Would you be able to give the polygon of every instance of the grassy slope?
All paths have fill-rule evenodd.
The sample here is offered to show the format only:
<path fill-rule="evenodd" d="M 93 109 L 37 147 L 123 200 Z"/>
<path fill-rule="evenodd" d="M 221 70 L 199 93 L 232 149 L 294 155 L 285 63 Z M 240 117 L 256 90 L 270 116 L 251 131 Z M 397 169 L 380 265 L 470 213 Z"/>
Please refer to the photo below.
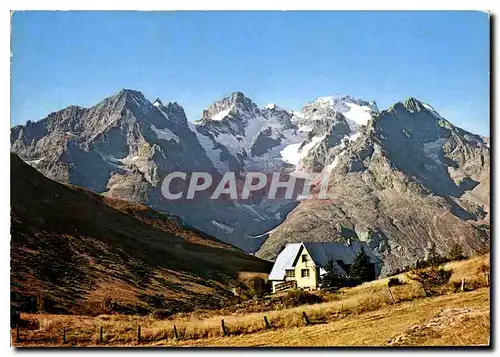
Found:
<path fill-rule="evenodd" d="M 226 290 L 242 271 L 255 272 L 267 272 L 271 269 L 270 263 L 246 254 L 231 246 L 192 230 L 180 227 L 174 219 L 143 206 L 109 199 L 81 188 L 59 184 L 47 178 L 11 153 L 11 290 L 22 295 L 41 296 L 53 300 L 61 310 L 79 313 L 95 312 L 95 308 L 109 295 L 120 304 L 134 310 L 146 310 L 152 307 L 138 296 L 161 294 L 169 301 L 180 301 L 199 305 L 215 303 L 210 297 L 217 299 L 232 295 Z"/>
<path fill-rule="evenodd" d="M 470 292 L 456 293 L 448 292 L 444 295 L 431 298 L 423 297 L 421 289 L 413 283 L 391 288 L 399 304 L 391 305 L 387 293 L 387 279 L 382 279 L 353 288 L 344 289 L 333 301 L 262 313 L 254 313 L 210 316 L 202 319 L 195 315 L 180 315 L 171 320 L 159 320 L 149 317 L 127 316 L 101 316 L 97 318 L 47 315 L 24 315 L 25 318 L 39 320 L 42 327 L 36 331 L 22 331 L 31 341 L 21 343 L 25 345 L 60 345 L 63 326 L 68 328 L 68 340 L 75 337 L 77 346 L 97 345 L 99 327 L 104 326 L 106 346 L 122 346 L 137 345 L 135 332 L 138 324 L 142 327 L 143 345 L 166 346 L 387 346 L 390 339 L 405 333 L 413 326 L 422 326 L 437 316 L 441 311 L 456 308 L 474 309 L 469 313 L 440 324 L 439 328 L 426 328 L 410 333 L 404 341 L 404 345 L 483 345 L 488 343 L 490 330 L 489 317 L 489 288 L 480 288 Z M 489 263 L 489 254 L 458 262 L 453 262 L 447 265 L 454 269 L 452 282 L 465 278 L 468 283 L 483 279 L 476 272 L 480 265 Z M 220 330 L 220 319 L 225 320 L 231 336 L 222 338 Z M 313 322 L 312 326 L 303 326 L 301 314 L 305 310 Z M 173 341 L 172 328 L 175 323 L 182 338 L 178 341 Z M 264 330 L 263 315 L 268 317 L 274 330 Z M 404 280 L 404 274 L 398 277 Z"/>
<path fill-rule="evenodd" d="M 381 346 L 388 345 L 389 340 L 415 325 L 424 324 L 439 313 L 442 309 L 463 308 L 473 308 L 478 309 L 479 313 L 455 325 L 448 326 L 443 330 L 435 331 L 429 330 L 415 336 L 404 345 L 448 346 L 453 345 L 487 345 L 489 340 L 489 289 L 481 289 L 469 293 L 449 295 L 403 303 L 397 306 L 387 306 L 378 310 L 344 318 L 330 323 L 265 332 L 248 335 L 242 335 L 231 337 L 219 337 L 187 341 L 171 342 L 170 345 L 194 346 L 330 346 Z"/>

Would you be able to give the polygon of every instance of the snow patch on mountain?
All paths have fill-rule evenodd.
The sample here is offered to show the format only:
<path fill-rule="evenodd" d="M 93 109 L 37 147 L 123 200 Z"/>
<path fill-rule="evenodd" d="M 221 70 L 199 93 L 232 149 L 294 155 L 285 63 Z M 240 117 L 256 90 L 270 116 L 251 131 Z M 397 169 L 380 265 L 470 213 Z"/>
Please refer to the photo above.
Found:
<path fill-rule="evenodd" d="M 449 140 L 446 138 L 440 138 L 436 140 L 431 142 L 424 143 L 423 146 L 424 153 L 435 162 L 438 164 L 441 164 L 441 162 L 438 155 L 442 148 L 442 146 Z"/>
<path fill-rule="evenodd" d="M 251 148 L 254 140 L 261 131 L 268 128 L 272 129 L 281 130 L 283 126 L 274 117 L 268 118 L 259 115 L 255 117 L 249 118 L 246 126 L 244 129 L 244 134 L 240 136 L 236 136 L 230 133 L 219 133 L 218 135 L 214 135 L 214 140 L 218 143 L 226 147 L 231 154 L 235 157 L 240 154 L 252 159 Z"/>
<path fill-rule="evenodd" d="M 170 141 L 174 141 L 174 142 L 178 143 L 180 142 L 180 138 L 170 130 L 167 128 L 163 129 L 159 129 L 155 126 L 151 124 L 150 128 L 154 131 L 158 138 L 159 139 Z"/>
<path fill-rule="evenodd" d="M 357 132 L 356 132 L 348 137 L 348 140 L 351 141 L 356 141 L 360 136 L 361 138 L 361 132 L 359 131 Z"/>
<path fill-rule="evenodd" d="M 358 125 L 363 126 L 367 125 L 368 121 L 372 118 L 371 113 L 371 108 L 367 106 L 362 106 L 352 103 L 345 103 L 349 109 L 349 110 L 342 113 L 346 119 L 350 120 Z"/>
<path fill-rule="evenodd" d="M 332 107 L 335 105 L 335 97 L 331 96 L 327 96 L 323 97 L 320 97 L 316 99 L 316 102 L 323 104 L 326 104 Z"/>
<path fill-rule="evenodd" d="M 219 121 L 223 119 L 228 115 L 231 110 L 231 108 L 224 110 L 218 113 L 211 117 L 211 120 L 218 121 Z"/>
<path fill-rule="evenodd" d="M 267 220 L 265 219 L 269 218 L 262 214 L 262 212 L 257 211 L 253 205 L 250 205 L 241 203 L 235 203 L 236 206 L 241 207 L 252 213 L 262 220 Z"/>
<path fill-rule="evenodd" d="M 301 149 L 302 143 L 291 144 L 285 147 L 280 153 L 283 160 L 288 163 L 298 166 L 301 159 L 305 157 L 309 152 L 312 149 L 318 144 L 325 139 L 326 135 L 312 137 L 310 142 L 304 145 Z"/>
<path fill-rule="evenodd" d="M 431 105 L 422 102 L 422 105 L 436 117 L 440 119 L 444 119 Z"/>
<path fill-rule="evenodd" d="M 291 145 L 297 144 L 300 145 L 307 137 L 307 132 L 299 132 L 294 129 L 287 129 L 282 131 L 282 135 L 283 137 L 280 144 L 270 149 L 266 152 L 259 156 L 251 156 L 245 163 L 245 170 L 250 171 L 260 171 L 267 172 L 280 170 L 288 164 L 283 158 L 281 154 L 282 150 Z"/>
<path fill-rule="evenodd" d="M 251 239 L 266 238 L 275 231 L 277 227 L 270 230 L 258 235 L 246 235 L 246 237 Z"/>
<path fill-rule="evenodd" d="M 41 158 L 33 160 L 29 160 L 25 162 L 28 163 L 30 165 L 35 165 L 41 162 L 45 159 L 45 157 L 41 157 Z"/>
<path fill-rule="evenodd" d="M 189 128 L 194 132 L 198 139 L 198 141 L 205 151 L 209 159 L 210 159 L 214 166 L 219 172 L 224 173 L 229 171 L 229 167 L 228 163 L 221 160 L 220 156 L 222 152 L 221 148 L 216 148 L 215 144 L 210 137 L 200 134 L 196 129 L 196 124 L 192 123 L 188 123 Z"/>
<path fill-rule="evenodd" d="M 215 220 L 212 220 L 211 223 L 215 226 L 220 228 L 229 233 L 232 233 L 234 230 L 235 229 L 223 223 L 219 222 Z"/>
<path fill-rule="evenodd" d="M 215 138 L 216 142 L 226 147 L 226 148 L 231 154 L 232 155 L 236 157 L 238 153 L 242 153 L 243 146 L 238 139 L 234 136 L 230 134 L 224 133 L 219 133 Z"/>
<path fill-rule="evenodd" d="M 303 125 L 299 127 L 297 131 L 300 132 L 309 132 L 313 130 L 313 126 L 307 125 Z"/>
<path fill-rule="evenodd" d="M 331 163 L 325 167 L 324 171 L 328 173 L 329 173 L 337 166 L 339 159 L 340 155 L 337 155 Z"/>
<path fill-rule="evenodd" d="M 122 164 L 128 166 L 136 162 L 140 157 L 137 155 L 131 153 L 127 156 L 119 160 Z"/>

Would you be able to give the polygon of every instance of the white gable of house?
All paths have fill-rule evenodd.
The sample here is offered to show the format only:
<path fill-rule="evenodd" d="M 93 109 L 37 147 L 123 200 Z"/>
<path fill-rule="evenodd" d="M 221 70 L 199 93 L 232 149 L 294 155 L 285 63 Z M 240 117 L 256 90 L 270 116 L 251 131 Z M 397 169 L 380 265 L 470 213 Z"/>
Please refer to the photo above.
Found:
<path fill-rule="evenodd" d="M 274 264 L 271 272 L 269 276 L 269 280 L 284 280 L 285 274 L 285 269 L 293 269 L 293 264 L 298 253 L 303 243 L 293 243 L 291 244 L 287 244 L 285 248 L 279 254 Z"/>
<path fill-rule="evenodd" d="M 327 273 L 323 268 L 327 265 L 328 261 L 332 258 L 334 268 L 340 275 L 347 276 L 347 272 L 336 262 L 341 260 L 344 264 L 351 265 L 362 247 L 372 263 L 379 263 L 379 259 L 375 255 L 364 242 L 353 242 L 349 245 L 337 242 L 306 242 L 304 243 L 294 243 L 288 244 L 278 256 L 274 264 L 271 272 L 269 276 L 269 280 L 276 280 L 280 281 L 285 279 L 285 274 L 287 269 L 293 269 L 298 254 L 302 247 L 308 252 L 315 265 L 320 267 L 320 275 Z"/>

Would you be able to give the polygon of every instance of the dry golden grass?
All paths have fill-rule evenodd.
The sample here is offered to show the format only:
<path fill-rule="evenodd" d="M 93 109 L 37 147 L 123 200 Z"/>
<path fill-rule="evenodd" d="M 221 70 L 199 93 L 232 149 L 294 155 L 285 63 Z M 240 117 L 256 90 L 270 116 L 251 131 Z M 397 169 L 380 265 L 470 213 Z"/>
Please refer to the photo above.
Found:
<path fill-rule="evenodd" d="M 441 309 L 458 308 L 483 308 L 488 307 L 489 297 L 489 289 L 484 288 L 476 291 L 462 294 L 456 294 L 418 300 L 413 302 L 407 302 L 394 306 L 387 306 L 376 311 L 351 316 L 326 324 L 298 327 L 282 330 L 275 330 L 253 334 L 226 337 L 222 337 L 185 341 L 168 341 L 166 345 L 171 346 L 226 346 L 231 347 L 242 346 L 292 346 L 296 347 L 305 346 L 388 346 L 388 341 L 411 326 L 424 323 L 437 314 Z M 486 345 L 489 341 L 489 312 L 476 320 L 468 320 L 465 326 L 454 326 L 434 335 L 423 336 L 420 340 L 411 341 L 410 345 L 444 346 L 457 345 Z M 157 344 L 165 345 L 165 341 Z M 466 334 L 462 332 L 467 329 Z"/>
<path fill-rule="evenodd" d="M 445 267 L 453 270 L 453 274 L 450 281 L 459 281 L 463 278 L 470 281 L 474 280 L 478 280 L 486 282 L 484 274 L 479 272 L 481 266 L 487 266 L 489 269 L 490 263 L 490 254 L 487 254 L 474 257 L 465 261 L 457 261 L 451 262 L 446 264 Z"/>
<path fill-rule="evenodd" d="M 215 345 L 248 346 L 274 346 L 285 345 L 298 346 L 383 345 L 392 337 L 414 324 L 422 323 L 430 318 L 440 309 L 455 307 L 478 307 L 486 311 L 489 300 L 489 289 L 483 288 L 467 293 L 451 293 L 433 298 L 424 298 L 424 294 L 419 284 L 406 280 L 404 273 L 398 277 L 406 281 L 404 285 L 392 287 L 391 290 L 398 304 L 392 306 L 387 287 L 387 279 L 382 279 L 352 288 L 342 289 L 339 293 L 326 295 L 332 300 L 323 303 L 260 313 L 220 315 L 201 318 L 195 314 L 182 315 L 170 320 L 157 320 L 150 317 L 128 316 L 118 315 L 93 317 L 23 314 L 23 318 L 40 320 L 40 330 L 22 332 L 26 341 L 20 344 L 61 345 L 62 331 L 66 327 L 68 345 L 96 345 L 99 341 L 99 328 L 103 326 L 105 345 L 137 345 L 137 325 L 141 326 L 142 343 L 150 345 L 187 345 L 208 346 Z M 459 281 L 463 278 L 470 281 L 478 278 L 476 269 L 489 260 L 489 255 L 449 264 L 454 270 L 452 280 Z M 463 336 L 463 344 L 483 344 L 490 332 L 484 316 L 477 321 L 472 318 L 465 326 L 478 325 L 477 329 Z M 459 339 L 447 339 L 446 334 L 417 340 L 417 344 L 461 344 Z M 221 318 L 225 321 L 230 337 L 221 337 Z M 302 311 L 309 316 L 313 326 L 303 327 Z M 264 315 L 269 319 L 273 329 L 265 332 Z M 180 339 L 174 342 L 173 328 L 175 323 Z M 453 334 L 451 330 L 445 333 Z"/>

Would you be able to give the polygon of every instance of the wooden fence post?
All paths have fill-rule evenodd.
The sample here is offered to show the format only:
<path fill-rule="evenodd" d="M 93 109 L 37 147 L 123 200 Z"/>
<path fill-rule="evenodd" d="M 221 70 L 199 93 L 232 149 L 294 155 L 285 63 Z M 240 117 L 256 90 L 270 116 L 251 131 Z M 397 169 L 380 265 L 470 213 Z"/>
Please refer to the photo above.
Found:
<path fill-rule="evenodd" d="M 137 334 L 137 342 L 140 343 L 141 341 L 141 327 L 142 326 L 138 325 Z"/>
<path fill-rule="evenodd" d="M 225 324 L 224 319 L 221 319 L 221 327 L 223 335 L 223 336 L 227 336 L 228 332 L 227 334 L 227 330 Z"/>
<path fill-rule="evenodd" d="M 394 304 L 395 306 L 396 302 L 395 299 L 389 286 L 388 289 L 389 294 L 392 304 Z"/>
<path fill-rule="evenodd" d="M 63 344 L 66 344 L 66 327 L 63 327 Z"/>
<path fill-rule="evenodd" d="M 99 341 L 102 345 L 103 341 L 103 328 L 101 325 L 100 330 L 99 337 Z"/>
<path fill-rule="evenodd" d="M 264 316 L 265 327 L 268 329 L 272 328 L 271 327 L 271 326 L 267 318 L 267 316 Z"/>
<path fill-rule="evenodd" d="M 19 323 L 17 323 L 16 326 L 16 342 L 19 343 L 20 341 L 20 334 L 19 327 Z"/>
<path fill-rule="evenodd" d="M 302 313 L 305 325 L 308 326 L 306 325 L 310 325 L 310 321 L 308 317 L 304 311 Z"/>
<path fill-rule="evenodd" d="M 461 281 L 461 289 L 462 293 L 464 291 L 465 283 L 465 278 L 462 278 Z"/>
<path fill-rule="evenodd" d="M 179 338 L 177 329 L 175 323 L 173 327 L 174 335 L 175 339 L 178 340 Z"/>

